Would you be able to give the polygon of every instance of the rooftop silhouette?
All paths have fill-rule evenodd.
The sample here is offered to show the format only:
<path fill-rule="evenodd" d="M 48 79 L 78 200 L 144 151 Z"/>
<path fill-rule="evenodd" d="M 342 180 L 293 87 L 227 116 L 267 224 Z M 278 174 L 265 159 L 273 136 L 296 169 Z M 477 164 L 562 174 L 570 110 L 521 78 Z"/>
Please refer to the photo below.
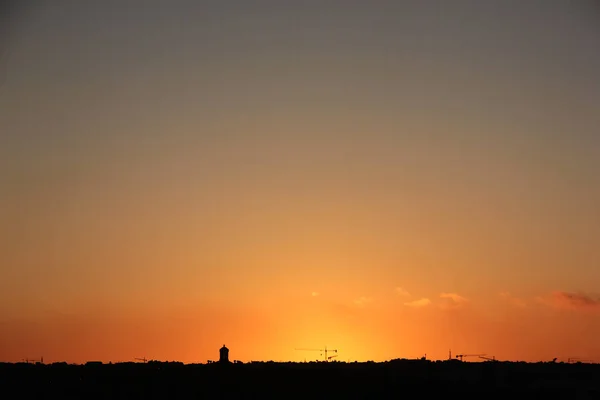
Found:
<path fill-rule="evenodd" d="M 302 363 L 253 362 L 247 363 L 232 363 L 230 368 L 219 368 L 217 364 L 185 364 L 178 362 L 149 361 L 145 363 L 133 362 L 109 364 L 95 363 L 72 365 L 64 363 L 44 364 L 18 363 L 14 364 L 0 363 L 0 382 L 4 391 L 17 393 L 25 387 L 30 396 L 58 397 L 101 398 L 125 397 L 130 398 L 190 398 L 217 395 L 222 398 L 302 396 L 316 397 L 377 398 L 412 396 L 416 393 L 426 396 L 445 396 L 458 395 L 462 398 L 479 398 L 486 393 L 504 396 L 516 395 L 520 398 L 597 398 L 600 394 L 600 364 L 589 364 L 578 362 L 543 362 L 535 363 L 494 361 L 470 362 L 457 360 L 431 361 L 423 358 L 413 360 L 397 359 L 386 362 L 359 362 L 321 361 Z"/>

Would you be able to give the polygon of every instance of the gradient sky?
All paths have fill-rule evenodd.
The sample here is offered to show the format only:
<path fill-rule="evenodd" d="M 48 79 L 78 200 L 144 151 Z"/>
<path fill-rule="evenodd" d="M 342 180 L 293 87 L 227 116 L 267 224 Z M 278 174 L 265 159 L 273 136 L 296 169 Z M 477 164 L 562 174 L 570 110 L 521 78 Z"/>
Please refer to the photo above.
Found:
<path fill-rule="evenodd" d="M 336 347 L 342 360 L 382 360 L 405 357 L 446 358 L 448 353 L 487 353 L 500 359 L 545 360 L 557 357 L 600 358 L 600 96 L 600 12 L 590 1 L 518 0 L 474 1 L 259 1 L 75 0 L 31 3 L 10 10 L 2 32 L 0 110 L 0 360 L 11 361 L 43 356 L 46 361 L 127 361 L 137 357 L 198 363 L 217 358 L 220 345 L 227 343 L 233 360 L 314 360 L 319 354 L 294 351 L 294 347 Z"/>

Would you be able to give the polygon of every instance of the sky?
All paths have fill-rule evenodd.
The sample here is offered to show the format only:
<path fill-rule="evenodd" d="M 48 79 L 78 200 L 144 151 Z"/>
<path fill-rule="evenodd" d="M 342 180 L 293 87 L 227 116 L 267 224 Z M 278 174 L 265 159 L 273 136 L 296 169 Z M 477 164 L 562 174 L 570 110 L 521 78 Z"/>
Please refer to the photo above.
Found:
<path fill-rule="evenodd" d="M 523 0 L 389 1 L 109 0 L 100 2 L 59 0 L 51 2 L 30 1 L 3 8 L 0 52 L 0 362 L 44 357 L 45 362 L 128 361 L 138 358 L 200 362 L 215 359 L 225 343 L 233 360 L 315 360 L 322 355 L 294 348 L 337 349 L 339 360 L 381 360 L 422 357 L 442 360 L 452 354 L 486 353 L 500 359 L 536 361 L 572 357 L 600 360 L 600 99 L 600 8 L 593 1 Z"/>

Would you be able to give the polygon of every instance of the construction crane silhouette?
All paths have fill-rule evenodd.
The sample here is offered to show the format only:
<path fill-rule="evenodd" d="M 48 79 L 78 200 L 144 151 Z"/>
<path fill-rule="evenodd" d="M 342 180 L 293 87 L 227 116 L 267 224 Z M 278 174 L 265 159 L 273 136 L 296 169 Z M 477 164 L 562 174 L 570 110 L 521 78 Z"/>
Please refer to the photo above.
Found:
<path fill-rule="evenodd" d="M 593 360 L 588 359 L 584 359 L 577 357 L 570 357 L 572 358 L 568 358 L 568 363 L 578 363 L 576 362 L 583 363 L 593 363 Z"/>
<path fill-rule="evenodd" d="M 480 356 L 478 357 L 480 358 L 487 361 L 497 362 L 498 360 L 495 359 L 495 356 L 490 357 Z"/>
<path fill-rule="evenodd" d="M 28 363 L 39 363 L 43 364 L 44 363 L 43 358 L 42 356 L 40 359 L 28 359 L 30 358 L 23 359 L 23 362 Z"/>
<path fill-rule="evenodd" d="M 147 363 L 148 361 L 145 357 L 143 358 L 135 358 L 135 360 L 142 361 L 143 363 Z"/>
<path fill-rule="evenodd" d="M 485 354 L 458 354 L 460 355 L 456 355 L 456 359 L 458 359 L 461 361 L 463 361 L 463 358 L 468 357 L 482 357 L 487 355 Z"/>
<path fill-rule="evenodd" d="M 328 350 L 326 345 L 324 349 L 300 348 L 296 348 L 295 350 L 300 351 L 317 351 L 321 353 L 320 355 L 325 357 L 324 358 L 325 362 L 329 362 L 332 358 L 336 357 L 337 355 L 328 356 L 328 352 L 333 352 L 337 353 L 338 351 L 339 350 L 335 349 Z"/>

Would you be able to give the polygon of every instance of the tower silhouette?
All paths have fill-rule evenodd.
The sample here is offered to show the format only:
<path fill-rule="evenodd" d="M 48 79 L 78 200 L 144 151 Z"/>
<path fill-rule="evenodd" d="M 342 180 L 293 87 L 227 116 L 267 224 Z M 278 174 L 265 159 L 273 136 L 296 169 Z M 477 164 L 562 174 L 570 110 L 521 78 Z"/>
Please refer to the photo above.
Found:
<path fill-rule="evenodd" d="M 224 344 L 223 346 L 220 350 L 220 355 L 219 362 L 222 363 L 229 363 L 229 350 Z"/>

